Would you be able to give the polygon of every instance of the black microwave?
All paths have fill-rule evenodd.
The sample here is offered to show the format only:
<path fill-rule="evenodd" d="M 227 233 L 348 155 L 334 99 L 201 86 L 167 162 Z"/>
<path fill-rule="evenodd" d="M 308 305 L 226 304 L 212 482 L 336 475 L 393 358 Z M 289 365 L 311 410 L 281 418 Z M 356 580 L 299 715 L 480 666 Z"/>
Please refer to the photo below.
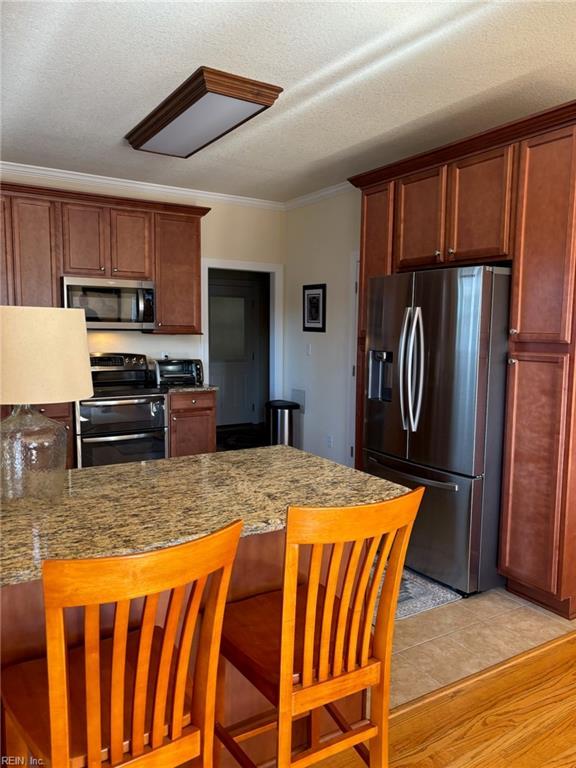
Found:
<path fill-rule="evenodd" d="M 85 309 L 87 329 L 116 330 L 154 330 L 155 323 L 154 283 L 149 281 L 121 280 L 97 278 L 64 277 L 63 282 L 63 295 L 64 307 Z"/>

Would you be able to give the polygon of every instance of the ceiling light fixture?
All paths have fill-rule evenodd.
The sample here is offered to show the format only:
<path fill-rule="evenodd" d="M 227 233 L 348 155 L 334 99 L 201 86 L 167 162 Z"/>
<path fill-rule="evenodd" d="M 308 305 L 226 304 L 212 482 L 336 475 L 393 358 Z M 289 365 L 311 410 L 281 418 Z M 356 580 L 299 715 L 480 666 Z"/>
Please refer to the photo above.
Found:
<path fill-rule="evenodd" d="M 249 79 L 206 67 L 200 67 L 130 132 L 125 137 L 134 149 L 177 157 L 188 157 L 266 109 L 272 106 L 283 89 L 277 86 Z"/>

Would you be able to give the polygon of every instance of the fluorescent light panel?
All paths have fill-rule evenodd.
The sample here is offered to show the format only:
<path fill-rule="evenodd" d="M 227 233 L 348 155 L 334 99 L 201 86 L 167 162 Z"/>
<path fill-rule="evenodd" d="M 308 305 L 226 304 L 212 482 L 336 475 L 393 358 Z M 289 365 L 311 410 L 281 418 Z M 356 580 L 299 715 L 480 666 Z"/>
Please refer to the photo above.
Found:
<path fill-rule="evenodd" d="M 141 146 L 141 150 L 180 157 L 187 157 L 226 133 L 264 109 L 262 105 L 212 93 L 207 93 L 180 115 Z"/>
<path fill-rule="evenodd" d="M 272 105 L 282 90 L 278 87 L 207 68 L 201 67 L 125 137 L 135 149 L 178 157 L 188 157 Z"/>

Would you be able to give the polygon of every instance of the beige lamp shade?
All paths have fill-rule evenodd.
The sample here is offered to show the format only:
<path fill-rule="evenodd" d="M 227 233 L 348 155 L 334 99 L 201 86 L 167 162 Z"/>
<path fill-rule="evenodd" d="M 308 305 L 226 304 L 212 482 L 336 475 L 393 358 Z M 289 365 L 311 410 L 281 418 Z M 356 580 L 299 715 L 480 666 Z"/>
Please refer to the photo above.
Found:
<path fill-rule="evenodd" d="M 0 306 L 0 402 L 4 404 L 28 404 L 68 402 L 93 396 L 85 316 L 83 309 L 71 309 Z"/>

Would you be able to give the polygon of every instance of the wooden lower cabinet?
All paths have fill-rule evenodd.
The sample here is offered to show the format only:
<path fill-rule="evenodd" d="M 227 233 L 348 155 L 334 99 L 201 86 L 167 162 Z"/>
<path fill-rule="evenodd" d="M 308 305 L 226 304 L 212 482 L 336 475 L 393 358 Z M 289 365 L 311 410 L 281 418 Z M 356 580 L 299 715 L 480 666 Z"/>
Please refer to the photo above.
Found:
<path fill-rule="evenodd" d="M 570 512 L 567 508 L 565 492 L 565 457 L 567 441 L 567 416 L 569 400 L 569 355 L 540 352 L 519 352 L 510 357 L 508 384 L 507 421 L 503 486 L 502 529 L 500 564 L 501 573 L 513 581 L 558 598 L 562 596 L 560 577 L 560 549 Z"/>
<path fill-rule="evenodd" d="M 73 416 L 72 403 L 52 403 L 46 404 L 35 405 L 34 408 L 47 417 L 62 424 L 65 428 L 67 432 L 67 450 L 66 469 L 72 469 L 76 467 L 75 452 L 75 440 Z M 8 417 L 12 411 L 12 406 L 8 405 L 2 405 L 0 409 L 0 419 L 4 419 Z"/>
<path fill-rule="evenodd" d="M 212 391 L 195 393 L 174 393 L 169 396 L 169 457 L 175 457 L 215 452 L 216 448 L 216 393 Z"/>

